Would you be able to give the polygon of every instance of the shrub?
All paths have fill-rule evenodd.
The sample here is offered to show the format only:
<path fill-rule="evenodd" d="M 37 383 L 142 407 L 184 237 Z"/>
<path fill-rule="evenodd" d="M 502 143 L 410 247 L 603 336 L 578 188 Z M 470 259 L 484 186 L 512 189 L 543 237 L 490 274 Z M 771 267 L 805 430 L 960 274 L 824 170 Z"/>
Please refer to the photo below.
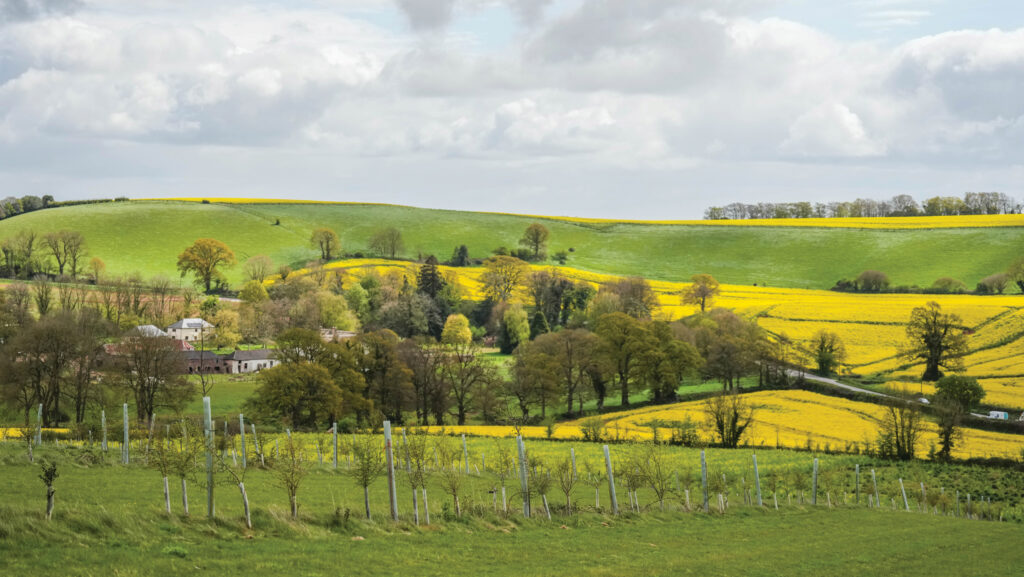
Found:
<path fill-rule="evenodd" d="M 890 286 L 890 281 L 887 275 L 881 271 L 871 270 L 866 270 L 859 275 L 855 281 L 857 290 L 864 292 L 879 292 L 886 289 Z"/>
<path fill-rule="evenodd" d="M 584 441 L 599 442 L 603 440 L 605 435 L 605 422 L 599 417 L 592 417 L 581 421 L 580 428 Z"/>
<path fill-rule="evenodd" d="M 956 279 L 949 277 L 943 277 L 936 280 L 931 287 L 931 291 L 941 293 L 961 294 L 967 292 L 967 286 L 962 282 Z"/>

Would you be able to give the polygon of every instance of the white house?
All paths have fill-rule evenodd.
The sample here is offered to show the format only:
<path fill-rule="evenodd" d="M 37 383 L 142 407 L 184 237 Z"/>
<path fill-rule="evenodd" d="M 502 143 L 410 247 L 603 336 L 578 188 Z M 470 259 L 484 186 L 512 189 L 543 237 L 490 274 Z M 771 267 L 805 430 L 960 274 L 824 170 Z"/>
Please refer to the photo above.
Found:
<path fill-rule="evenodd" d="M 251 373 L 260 371 L 278 365 L 280 361 L 276 358 L 276 351 L 268 349 L 261 349 L 257 350 L 237 350 L 230 354 L 225 356 L 228 373 Z"/>
<path fill-rule="evenodd" d="M 201 340 L 204 334 L 206 338 L 212 337 L 212 332 L 215 327 L 211 324 L 200 318 L 187 318 L 173 324 L 167 328 L 168 335 L 175 340 L 193 342 Z"/>

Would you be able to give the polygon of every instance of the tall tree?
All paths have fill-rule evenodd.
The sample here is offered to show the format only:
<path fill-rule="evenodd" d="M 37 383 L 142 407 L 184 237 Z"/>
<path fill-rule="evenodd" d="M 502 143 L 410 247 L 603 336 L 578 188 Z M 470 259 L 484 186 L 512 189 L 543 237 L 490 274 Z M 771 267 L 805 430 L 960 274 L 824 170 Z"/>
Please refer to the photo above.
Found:
<path fill-rule="evenodd" d="M 930 301 L 923 307 L 917 307 L 912 310 L 906 329 L 909 342 L 902 354 L 906 359 L 925 362 L 925 369 L 922 379 L 926 381 L 938 381 L 943 375 L 942 369 L 954 371 L 960 370 L 963 365 L 963 357 L 967 352 L 967 338 L 963 330 L 961 317 L 952 313 L 944 313 L 938 302 Z"/>
<path fill-rule="evenodd" d="M 817 371 L 819 375 L 827 377 L 835 373 L 846 359 L 846 353 L 845 346 L 842 340 L 837 334 L 823 329 L 819 331 L 812 337 L 810 353 L 817 366 Z"/>
<path fill-rule="evenodd" d="M 712 276 L 708 274 L 696 274 L 691 279 L 691 284 L 688 288 L 684 290 L 682 301 L 684 305 L 695 305 L 700 307 L 701 313 L 704 313 L 720 292 L 720 286 L 717 280 Z"/>
<path fill-rule="evenodd" d="M 645 320 L 652 318 L 653 314 L 660 307 L 657 295 L 647 280 L 640 277 L 629 277 L 604 285 L 600 290 L 616 296 L 618 300 L 618 310 L 636 319 Z"/>
<path fill-rule="evenodd" d="M 226 279 L 220 269 L 233 266 L 236 261 L 233 251 L 222 242 L 216 239 L 204 238 L 198 240 L 179 255 L 177 265 L 182 277 L 192 273 L 196 278 L 197 283 L 203 285 L 206 292 L 210 291 L 214 281 L 222 282 Z"/>
<path fill-rule="evenodd" d="M 137 417 L 142 421 L 150 420 L 159 406 L 179 410 L 195 395 L 194 385 L 184 377 L 185 370 L 184 361 L 174 341 L 163 336 L 149 335 L 134 329 L 126 334 L 118 345 L 113 358 L 107 369 L 109 376 L 129 394 L 134 397 Z"/>
<path fill-rule="evenodd" d="M 438 269 L 438 260 L 431 254 L 426 260 L 419 270 L 417 281 L 417 287 L 419 291 L 429 296 L 430 298 L 435 299 L 445 286 L 445 281 Z"/>
<path fill-rule="evenodd" d="M 337 234 L 333 230 L 326 228 L 319 228 L 314 230 L 311 236 L 310 243 L 312 246 L 319 249 L 321 254 L 321 260 L 328 261 L 340 248 L 340 240 Z"/>
<path fill-rule="evenodd" d="M 595 332 L 603 340 L 605 354 L 613 368 L 617 378 L 622 407 L 629 406 L 630 387 L 639 374 L 641 357 L 654 345 L 654 339 L 641 322 L 624 313 L 618 312 L 602 316 L 598 321 Z"/>
<path fill-rule="evenodd" d="M 543 260 L 546 256 L 546 250 L 549 233 L 548 229 L 540 223 L 532 223 L 527 228 L 519 241 L 520 246 L 526 248 L 532 252 L 532 258 L 535 260 Z"/>
<path fill-rule="evenodd" d="M 45 234 L 43 240 L 44 244 L 51 254 L 58 265 L 58 274 L 63 277 L 66 267 L 70 267 L 70 275 L 75 278 L 80 267 L 79 263 L 85 252 L 85 239 L 79 231 L 61 230 Z"/>
<path fill-rule="evenodd" d="M 394 259 L 396 255 L 402 251 L 404 246 L 401 232 L 397 228 L 389 227 L 378 231 L 370 238 L 369 245 L 371 249 L 383 257 Z"/>
<path fill-rule="evenodd" d="M 252 281 L 263 283 L 270 274 L 273 269 L 273 262 L 267 255 L 255 255 L 247 260 L 244 266 L 244 271 L 247 278 Z"/>
<path fill-rule="evenodd" d="M 479 348 L 472 343 L 447 345 L 443 350 L 444 359 L 440 368 L 442 376 L 451 395 L 456 412 L 457 424 L 461 426 L 466 424 L 466 419 L 470 405 L 479 391 L 493 382 L 495 378 L 493 366 L 480 356 Z"/>
<path fill-rule="evenodd" d="M 385 416 L 394 423 L 400 424 L 404 423 L 403 411 L 414 403 L 414 394 L 412 379 L 412 372 L 406 367 L 398 353 L 399 337 L 392 331 L 385 329 L 361 335 L 354 344 L 359 368 L 367 383 L 367 395 Z"/>
<path fill-rule="evenodd" d="M 342 391 L 331 377 L 329 371 L 322 365 L 310 362 L 285 363 L 260 372 L 260 383 L 249 405 L 250 412 L 263 416 L 284 419 L 292 428 L 310 428 L 321 427 L 346 414 Z"/>
<path fill-rule="evenodd" d="M 951 454 L 955 444 L 960 436 L 959 429 L 963 417 L 979 404 L 985 395 L 985 391 L 975 378 L 958 375 L 948 375 L 936 381 L 936 392 L 934 400 L 934 404 L 937 414 L 938 433 L 940 444 L 940 448 L 936 455 L 937 459 L 947 461 L 951 459 Z"/>
<path fill-rule="evenodd" d="M 508 256 L 495 256 L 484 261 L 484 271 L 480 276 L 485 296 L 495 302 L 505 302 L 509 300 L 520 286 L 530 269 L 527 263 L 517 258 Z"/>

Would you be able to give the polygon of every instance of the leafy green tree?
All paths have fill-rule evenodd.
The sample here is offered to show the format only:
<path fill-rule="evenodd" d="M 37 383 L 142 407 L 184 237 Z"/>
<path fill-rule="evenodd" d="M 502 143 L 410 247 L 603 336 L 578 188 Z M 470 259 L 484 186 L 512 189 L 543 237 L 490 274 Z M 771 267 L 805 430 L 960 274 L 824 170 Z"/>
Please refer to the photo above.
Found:
<path fill-rule="evenodd" d="M 457 424 L 461 426 L 465 425 L 468 410 L 477 394 L 496 380 L 493 366 L 480 356 L 479 348 L 471 343 L 449 345 L 440 352 L 443 356 L 440 371 L 456 410 Z"/>
<path fill-rule="evenodd" d="M 734 448 L 738 447 L 745 433 L 754 420 L 755 410 L 743 395 L 736 393 L 724 393 L 710 398 L 705 401 L 705 412 L 708 424 L 713 434 L 718 438 L 721 445 L 726 448 Z"/>
<path fill-rule="evenodd" d="M 888 288 L 890 284 L 888 276 L 880 271 L 872 270 L 868 270 L 861 273 L 854 282 L 857 290 L 864 292 L 879 292 Z"/>
<path fill-rule="evenodd" d="M 501 331 L 499 337 L 499 347 L 502 354 L 511 354 L 521 343 L 530 341 L 530 325 L 528 315 L 521 305 L 516 304 L 506 308 L 502 316 Z"/>
<path fill-rule="evenodd" d="M 340 240 L 336 232 L 327 228 L 318 228 L 313 231 L 310 239 L 310 243 L 313 247 L 318 248 L 321 254 L 321 260 L 327 261 L 331 259 L 333 254 L 340 250 Z"/>
<path fill-rule="evenodd" d="M 934 404 L 937 414 L 938 433 L 940 444 L 940 449 L 936 455 L 937 459 L 947 461 L 951 459 L 951 454 L 955 444 L 960 436 L 959 428 L 963 418 L 968 413 L 981 402 L 985 395 L 985 391 L 975 378 L 958 375 L 948 375 L 943 377 L 936 382 L 936 393 L 934 397 Z"/>
<path fill-rule="evenodd" d="M 550 328 L 546 317 L 542 311 L 539 310 L 534 313 L 530 323 L 530 338 L 534 339 L 541 335 L 546 334 L 550 332 Z"/>
<path fill-rule="evenodd" d="M 961 317 L 952 313 L 944 313 L 938 303 L 931 301 L 923 307 L 917 307 L 912 310 L 906 329 L 909 341 L 907 346 L 902 352 L 903 357 L 913 361 L 922 361 L 925 365 L 923 381 L 938 381 L 943 375 L 942 369 L 954 371 L 960 370 L 963 365 L 963 357 L 967 352 L 967 338 L 962 328 L 963 324 Z"/>
<path fill-rule="evenodd" d="M 597 322 L 595 332 L 603 341 L 605 354 L 613 368 L 617 379 L 621 397 L 621 403 L 624 407 L 629 405 L 630 387 L 639 375 L 641 359 L 654 344 L 653 337 L 640 321 L 624 313 L 616 312 L 601 317 Z"/>
<path fill-rule="evenodd" d="M 948 375 L 939 379 L 935 385 L 936 397 L 948 400 L 954 403 L 966 412 L 973 410 L 980 404 L 986 394 L 976 378 L 959 375 Z"/>
<path fill-rule="evenodd" d="M 256 389 L 255 394 L 250 403 L 250 411 L 265 417 L 282 419 L 294 428 L 312 428 L 320 426 L 344 415 L 343 395 L 341 390 L 333 380 L 325 367 L 315 363 L 303 362 L 282 364 L 260 372 L 261 385 Z"/>
<path fill-rule="evenodd" d="M 717 280 L 712 276 L 708 274 L 698 274 L 691 277 L 691 286 L 684 290 L 682 299 L 683 305 L 695 305 L 700 307 L 701 313 L 704 313 L 711 304 L 713 300 L 720 292 L 720 286 Z"/>
<path fill-rule="evenodd" d="M 618 310 L 636 319 L 649 320 L 660 306 L 657 295 L 647 280 L 640 277 L 629 277 L 604 285 L 600 291 L 615 295 Z"/>
<path fill-rule="evenodd" d="M 460 314 L 452 314 L 447 319 L 442 334 L 441 343 L 447 345 L 469 345 L 472 341 L 472 335 L 468 318 Z"/>
<path fill-rule="evenodd" d="M 244 266 L 244 270 L 246 277 L 252 281 L 256 281 L 262 284 L 271 273 L 273 269 L 273 262 L 267 255 L 255 255 L 247 260 Z"/>
<path fill-rule="evenodd" d="M 495 256 L 484 261 L 484 271 L 480 276 L 480 280 L 483 285 L 483 292 L 486 297 L 497 303 L 508 301 L 519 288 L 530 269 L 527 263 L 517 258 L 508 256 Z"/>
<path fill-rule="evenodd" d="M 683 378 L 695 374 L 704 362 L 694 344 L 676 338 L 670 325 L 664 322 L 652 322 L 648 329 L 653 338 L 650 347 L 646 349 L 640 359 L 640 372 L 652 392 L 654 402 L 670 402 L 675 400 L 676 392 Z"/>
<path fill-rule="evenodd" d="M 246 304 L 257 304 L 269 300 L 269 294 L 264 285 L 259 280 L 249 280 L 239 292 L 239 299 Z"/>
<path fill-rule="evenodd" d="M 195 276 L 197 284 L 204 286 L 206 292 L 210 291 L 214 281 L 222 282 L 226 280 L 220 269 L 233 266 L 236 261 L 234 253 L 222 242 L 215 239 L 205 238 L 198 240 L 179 255 L 177 265 L 182 277 L 192 274 Z"/>
<path fill-rule="evenodd" d="M 528 226 L 518 244 L 531 251 L 533 260 L 542 260 L 547 257 L 545 255 L 549 232 L 547 228 L 541 224 L 537 223 L 533 223 Z"/>
<path fill-rule="evenodd" d="M 420 268 L 417 281 L 418 290 L 433 299 L 435 299 L 445 286 L 445 281 L 438 269 L 438 260 L 431 254 Z"/>
<path fill-rule="evenodd" d="M 813 337 L 811 341 L 810 353 L 816 364 L 818 374 L 826 377 L 834 374 L 846 359 L 846 352 L 844 343 L 838 335 L 826 330 L 820 330 Z"/>
<path fill-rule="evenodd" d="M 469 266 L 471 263 L 467 246 L 465 245 L 461 245 L 453 251 L 453 255 L 449 264 L 454 267 L 462 267 Z"/>
<path fill-rule="evenodd" d="M 408 408 L 414 408 L 415 394 L 412 382 L 412 371 L 403 363 L 398 351 L 399 337 L 392 331 L 385 329 L 362 334 L 354 345 L 359 370 L 366 380 L 368 397 L 390 422 L 401 425 L 404 421 L 403 412 Z"/>

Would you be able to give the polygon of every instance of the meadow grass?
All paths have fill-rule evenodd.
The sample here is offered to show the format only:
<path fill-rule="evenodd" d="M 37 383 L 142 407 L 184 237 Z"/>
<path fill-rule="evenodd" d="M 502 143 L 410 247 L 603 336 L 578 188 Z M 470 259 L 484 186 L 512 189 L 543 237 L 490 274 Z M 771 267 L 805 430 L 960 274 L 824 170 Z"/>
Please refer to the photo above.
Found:
<path fill-rule="evenodd" d="M 994 485 L 992 471 L 969 466 L 894 465 L 859 457 L 822 455 L 822 494 L 817 507 L 782 498 L 779 511 L 744 505 L 740 495 L 742 466 L 729 464 L 749 461 L 749 450 L 708 450 L 713 476 L 728 470 L 730 506 L 725 515 L 684 512 L 678 499 L 663 513 L 648 489 L 640 490 L 641 514 L 626 512 L 625 488 L 620 484 L 621 516 L 610 515 L 606 491 L 600 509 L 593 508 L 593 489 L 583 486 L 573 497 L 576 515 L 567 515 L 557 488 L 548 493 L 554 519 L 548 522 L 535 502 L 534 519 L 522 519 L 519 500 L 513 496 L 508 517 L 494 511 L 488 489 L 498 483 L 492 475 L 471 476 L 463 494 L 463 518 L 443 514 L 449 500 L 433 480 L 429 486 L 432 525 L 416 527 L 411 521 L 411 504 L 402 474 L 397 475 L 401 522 L 388 520 L 385 482 L 379 480 L 371 487 L 372 520 L 363 520 L 361 492 L 340 468 L 315 467 L 299 490 L 300 520 L 288 519 L 285 494 L 268 471 L 251 469 L 245 480 L 253 510 L 253 531 L 244 529 L 237 489 L 226 484 L 216 486 L 217 520 L 205 519 L 205 490 L 194 482 L 190 490 L 192 517 L 182 516 L 176 481 L 172 480 L 172 515 L 164 513 L 159 472 L 142 467 L 89 462 L 73 449 L 40 448 L 37 457 L 60 461 L 55 519 L 43 521 L 44 490 L 37 478 L 39 467 L 26 462 L 20 446 L 0 445 L 0 465 L 6 485 L 0 505 L 0 573 L 68 575 L 163 575 L 207 571 L 222 575 L 281 574 L 324 575 L 375 575 L 404 573 L 418 575 L 666 575 L 670 574 L 855 575 L 1013 574 L 1024 558 L 1019 546 L 1024 530 L 1020 524 L 971 521 L 917 512 L 893 512 L 887 501 L 898 495 L 895 478 L 924 479 L 930 491 L 948 481 L 947 490 Z M 885 506 L 877 510 L 843 503 L 838 491 L 852 491 L 847 473 L 854 462 L 879 469 Z M 766 495 L 773 461 L 809 467 L 811 454 L 768 451 L 760 454 Z M 527 448 L 539 454 L 565 454 L 569 444 L 530 440 Z M 1000 477 L 1017 479 L 997 490 L 1019 494 L 1020 473 L 999 471 Z M 598 455 L 598 445 L 575 445 L 581 463 Z M 493 442 L 470 439 L 470 451 L 474 459 Z M 691 464 L 697 452 L 690 449 L 671 449 Z M 629 446 L 612 446 L 613 458 L 621 458 Z M 826 485 L 834 508 L 825 505 Z M 518 481 L 508 481 L 510 496 Z"/>
<path fill-rule="evenodd" d="M 928 285 L 943 275 L 958 278 L 971 286 L 983 277 L 1005 269 L 1019 254 L 1024 226 L 898 230 L 685 224 L 634 223 L 542 218 L 551 233 L 548 252 L 571 249 L 569 265 L 603 273 L 682 281 L 697 273 L 709 273 L 725 283 L 815 288 L 829 288 L 840 278 L 855 276 L 867 268 L 887 271 L 894 283 Z M 214 237 L 232 247 L 241 261 L 256 254 L 267 254 L 277 263 L 300 267 L 318 255 L 307 243 L 313 229 L 324 225 L 338 231 L 345 252 L 367 252 L 370 235 L 384 227 L 393 226 L 402 231 L 406 246 L 401 256 L 411 258 L 432 253 L 446 261 L 457 245 L 466 244 L 474 258 L 486 258 L 496 246 L 516 247 L 524 229 L 539 217 L 359 204 L 206 204 L 170 201 L 136 201 L 54 208 L 0 221 L 0 239 L 27 228 L 43 232 L 68 228 L 83 232 L 92 254 L 104 260 L 111 274 L 175 275 L 176 256 L 197 238 Z M 235 284 L 242 278 L 240 266 L 227 273 Z"/>

